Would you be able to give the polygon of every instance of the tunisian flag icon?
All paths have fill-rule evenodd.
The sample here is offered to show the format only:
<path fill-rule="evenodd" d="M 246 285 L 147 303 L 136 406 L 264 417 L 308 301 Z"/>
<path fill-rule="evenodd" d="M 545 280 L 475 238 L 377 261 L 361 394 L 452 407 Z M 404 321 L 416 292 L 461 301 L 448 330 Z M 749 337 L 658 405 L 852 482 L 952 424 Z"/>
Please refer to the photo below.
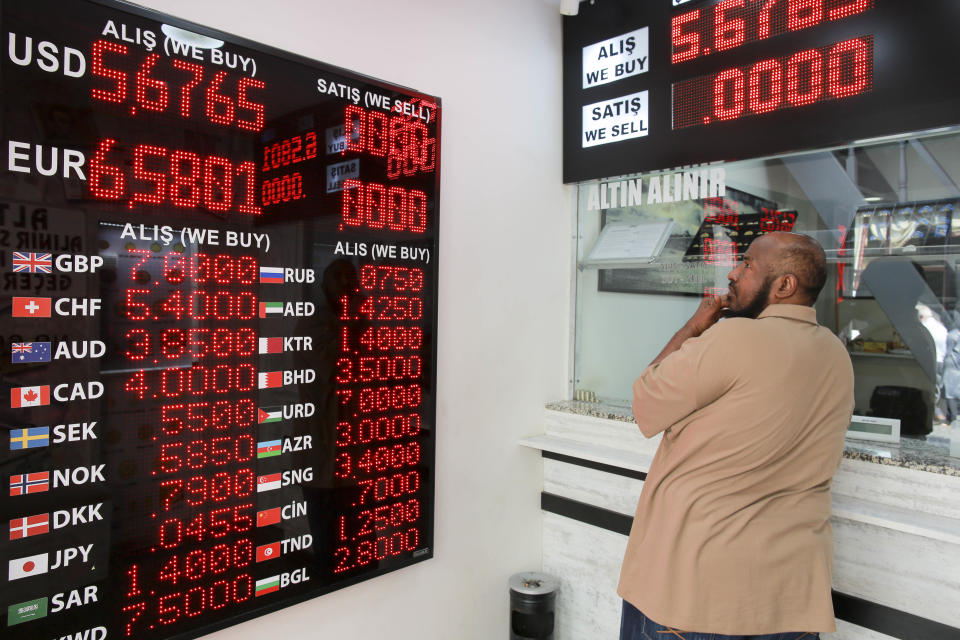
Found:
<path fill-rule="evenodd" d="M 49 391 L 49 385 L 38 386 L 11 388 L 11 408 L 19 408 L 35 406 L 44 406 L 50 404 Z"/>

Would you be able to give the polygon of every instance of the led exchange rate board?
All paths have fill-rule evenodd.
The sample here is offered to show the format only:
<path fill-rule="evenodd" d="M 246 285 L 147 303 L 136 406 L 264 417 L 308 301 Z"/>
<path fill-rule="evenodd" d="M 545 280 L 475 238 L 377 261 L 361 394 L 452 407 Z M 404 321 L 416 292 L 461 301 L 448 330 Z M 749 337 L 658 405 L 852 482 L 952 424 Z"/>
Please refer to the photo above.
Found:
<path fill-rule="evenodd" d="M 564 18 L 564 182 L 571 182 L 707 162 L 743 159 L 849 144 L 857 140 L 959 125 L 960 89 L 951 79 L 959 73 L 952 45 L 960 22 L 960 12 L 953 0 L 930 0 L 922 5 L 894 0 L 609 0 L 581 5 L 578 15 Z"/>
<path fill-rule="evenodd" d="M 0 582 L 4 638 L 190 638 L 432 557 L 433 529 L 440 99 L 131 6 L 108 1 L 2 0 L 2 136 L 7 162 L 0 181 L 0 247 L 3 396 L 0 447 L 2 554 L 7 573 Z"/>

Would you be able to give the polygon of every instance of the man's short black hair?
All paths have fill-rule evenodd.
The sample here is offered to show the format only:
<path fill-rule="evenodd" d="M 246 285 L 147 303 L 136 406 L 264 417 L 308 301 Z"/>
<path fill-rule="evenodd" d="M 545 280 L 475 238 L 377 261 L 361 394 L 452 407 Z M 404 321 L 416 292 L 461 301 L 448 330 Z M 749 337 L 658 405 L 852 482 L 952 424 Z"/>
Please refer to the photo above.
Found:
<path fill-rule="evenodd" d="M 781 246 L 775 269 L 776 275 L 792 274 L 797 277 L 800 291 L 804 294 L 809 305 L 813 305 L 817 299 L 826 281 L 827 274 L 826 267 L 826 255 L 821 245 L 815 240 L 809 236 L 800 234 L 790 234 L 790 239 Z"/>

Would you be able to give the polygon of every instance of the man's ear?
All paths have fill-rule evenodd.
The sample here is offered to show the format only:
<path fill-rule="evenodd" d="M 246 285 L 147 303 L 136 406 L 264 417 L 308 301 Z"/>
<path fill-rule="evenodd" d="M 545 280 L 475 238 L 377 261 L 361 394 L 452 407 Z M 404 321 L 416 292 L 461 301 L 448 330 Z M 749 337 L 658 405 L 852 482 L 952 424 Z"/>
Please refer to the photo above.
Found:
<path fill-rule="evenodd" d="M 799 287 L 799 279 L 793 274 L 788 273 L 781 276 L 777 279 L 777 283 L 773 290 L 774 297 L 778 299 L 787 299 L 797 294 Z"/>

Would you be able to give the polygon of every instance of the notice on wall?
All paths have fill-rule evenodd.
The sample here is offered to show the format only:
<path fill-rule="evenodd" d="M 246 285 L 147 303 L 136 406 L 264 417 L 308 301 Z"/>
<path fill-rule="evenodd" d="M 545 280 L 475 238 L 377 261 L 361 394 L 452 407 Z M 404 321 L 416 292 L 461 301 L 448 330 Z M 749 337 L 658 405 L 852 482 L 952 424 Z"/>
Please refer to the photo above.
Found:
<path fill-rule="evenodd" d="M 643 27 L 621 35 L 583 47 L 583 72 L 582 85 L 584 89 L 609 83 L 648 71 L 649 50 L 648 27 Z"/>
<path fill-rule="evenodd" d="M 582 111 L 582 147 L 586 148 L 646 136 L 649 132 L 649 91 L 643 91 L 583 106 Z"/>

